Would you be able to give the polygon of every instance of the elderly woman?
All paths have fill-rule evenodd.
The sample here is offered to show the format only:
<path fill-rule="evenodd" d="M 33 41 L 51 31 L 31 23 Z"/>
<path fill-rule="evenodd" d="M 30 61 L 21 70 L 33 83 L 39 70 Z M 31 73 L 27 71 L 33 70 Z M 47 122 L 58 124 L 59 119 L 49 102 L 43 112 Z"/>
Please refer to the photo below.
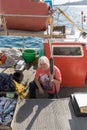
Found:
<path fill-rule="evenodd" d="M 61 78 L 61 74 L 59 69 L 55 66 L 54 67 L 54 73 L 55 74 L 51 75 L 50 70 L 50 64 L 48 58 L 45 56 L 43 56 L 39 58 L 38 64 L 38 68 L 37 68 L 34 81 L 33 80 L 30 84 L 30 92 L 29 90 L 30 94 L 30 98 L 36 98 L 36 91 L 37 87 L 39 89 L 39 93 L 42 94 L 44 94 L 46 91 L 48 94 L 48 98 L 54 98 L 55 94 L 59 92 L 60 88 Z"/>

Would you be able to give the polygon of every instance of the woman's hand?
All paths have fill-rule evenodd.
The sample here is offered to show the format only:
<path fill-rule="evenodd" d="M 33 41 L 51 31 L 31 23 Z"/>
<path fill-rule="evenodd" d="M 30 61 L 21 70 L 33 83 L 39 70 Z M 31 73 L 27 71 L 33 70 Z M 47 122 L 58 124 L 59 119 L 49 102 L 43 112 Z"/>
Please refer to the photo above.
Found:
<path fill-rule="evenodd" d="M 54 74 L 49 74 L 50 81 L 53 80 Z"/>
<path fill-rule="evenodd" d="M 54 83 L 56 85 L 60 84 L 62 82 L 60 80 L 54 79 L 54 74 L 51 74 L 49 75 L 51 83 Z"/>
<path fill-rule="evenodd" d="M 44 92 L 43 88 L 39 88 L 39 93 L 43 95 L 44 93 Z"/>

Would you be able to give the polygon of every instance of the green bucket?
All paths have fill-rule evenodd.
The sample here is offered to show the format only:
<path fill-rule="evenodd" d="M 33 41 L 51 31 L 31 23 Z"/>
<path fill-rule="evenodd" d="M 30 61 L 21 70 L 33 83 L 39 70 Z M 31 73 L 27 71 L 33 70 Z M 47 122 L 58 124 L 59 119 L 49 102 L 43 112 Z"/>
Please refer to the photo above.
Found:
<path fill-rule="evenodd" d="M 33 62 L 35 59 L 36 55 L 36 51 L 32 49 L 25 49 L 24 51 L 23 49 L 22 56 L 24 58 L 25 62 Z"/>

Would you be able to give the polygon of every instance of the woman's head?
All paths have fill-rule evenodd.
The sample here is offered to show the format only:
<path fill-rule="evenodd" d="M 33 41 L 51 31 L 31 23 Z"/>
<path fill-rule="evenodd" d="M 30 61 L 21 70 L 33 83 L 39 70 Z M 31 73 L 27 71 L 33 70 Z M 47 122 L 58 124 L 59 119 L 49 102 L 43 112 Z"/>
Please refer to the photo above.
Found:
<path fill-rule="evenodd" d="M 42 56 L 41 58 L 40 56 L 38 63 L 38 67 L 42 68 L 44 71 L 48 69 L 50 67 L 49 60 L 46 56 Z"/>

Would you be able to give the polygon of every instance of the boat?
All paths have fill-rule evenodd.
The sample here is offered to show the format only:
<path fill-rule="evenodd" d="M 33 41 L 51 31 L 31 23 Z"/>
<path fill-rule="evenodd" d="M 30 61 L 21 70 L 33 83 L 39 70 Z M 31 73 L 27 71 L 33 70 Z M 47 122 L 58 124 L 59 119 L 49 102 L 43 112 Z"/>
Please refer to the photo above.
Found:
<path fill-rule="evenodd" d="M 8 129 L 17 130 L 21 129 L 22 130 L 78 130 L 86 130 L 87 128 L 87 117 L 77 117 L 74 112 L 73 109 L 70 98 L 71 94 L 75 92 L 85 92 L 85 94 L 87 90 L 86 86 L 87 76 L 87 48 L 85 43 L 81 41 L 79 41 L 77 37 L 73 34 L 66 34 L 66 27 L 64 26 L 54 26 L 52 20 L 53 22 L 53 14 L 49 15 L 48 12 L 48 4 L 41 2 L 37 0 L 32 1 L 28 0 L 19 0 L 15 1 L 9 0 L 0 0 L 0 6 L 1 4 L 0 10 L 1 22 L 0 35 L 7 35 L 5 36 L 11 35 L 22 36 L 23 38 L 23 46 L 24 44 L 24 37 L 27 36 L 36 36 L 40 37 L 44 39 L 44 50 L 45 54 L 48 58 L 53 60 L 55 65 L 59 67 L 61 71 L 63 80 L 61 86 L 61 88 L 59 94 L 59 99 L 47 99 L 47 93 L 43 96 L 42 96 L 37 92 L 37 99 L 21 99 L 19 94 L 17 100 L 17 102 L 14 114 L 13 119 Z M 7 52 L 4 54 L 9 54 L 12 58 L 17 57 L 16 58 L 17 62 L 10 62 L 12 66 L 6 67 L 7 66 L 4 67 L 0 65 L 0 73 L 5 72 L 3 73 L 11 74 L 15 72 L 15 70 L 21 69 L 20 68 L 20 66 L 23 65 L 23 68 L 21 68 L 23 72 L 24 76 L 22 83 L 27 82 L 26 88 L 28 85 L 34 78 L 38 61 L 38 59 L 41 55 L 40 54 L 40 49 L 34 48 L 32 53 L 36 52 L 35 58 L 32 62 L 28 62 L 26 61 L 31 59 L 24 59 L 24 57 L 22 57 L 26 51 L 27 51 L 31 52 L 32 48 L 25 48 L 25 45 L 24 48 L 0 48 L 1 52 Z M 24 10 L 28 10 L 25 7 L 21 15 L 19 11 L 14 13 L 14 9 L 18 7 L 18 10 L 20 5 L 18 3 L 17 7 L 13 7 L 8 10 L 9 12 L 6 11 L 9 2 L 13 3 L 17 2 L 27 4 L 27 2 L 32 3 L 29 5 L 34 5 L 38 7 L 40 4 L 45 6 L 46 8 L 46 14 L 42 14 L 43 9 L 41 12 L 35 12 L 27 14 Z M 47 26 L 45 23 L 45 29 L 42 29 L 42 28 L 38 23 L 32 24 L 32 26 L 28 23 L 26 27 L 24 26 L 19 25 L 22 19 L 24 23 L 25 23 L 31 20 L 31 17 L 35 19 L 40 19 L 48 23 Z M 57 10 L 72 24 L 76 27 L 76 30 L 79 36 L 80 36 L 84 39 L 84 34 L 82 29 L 78 27 L 64 11 L 59 8 Z M 19 20 L 18 26 L 13 24 Z M 5 6 L 4 2 L 8 2 Z M 7 130 L 7 128 L 2 128 L 5 130 Z M 49 21 L 51 22 L 48 22 L 48 18 L 50 18 Z M 18 55 L 15 54 L 19 54 L 19 58 L 18 59 Z M 20 53 L 15 53 L 15 52 L 19 52 Z M 3 9 L 5 9 L 5 13 Z M 48 3 L 49 0 L 47 0 Z M 10 3 L 9 6 L 11 6 Z M 87 37 L 86 34 L 85 37 Z M 25 19 L 26 16 L 26 21 Z M 32 60 L 32 55 L 31 58 Z M 10 64 L 5 64 L 8 65 Z M 1 130 L 1 125 L 0 128 Z"/>
<path fill-rule="evenodd" d="M 0 9 L 0 13 L 5 14 L 3 15 L 8 14 L 6 17 L 6 21 L 7 29 L 13 29 L 26 30 L 37 31 L 46 30 L 47 28 L 49 11 L 49 7 L 46 3 L 40 2 L 33 2 L 30 0 L 18 0 L 17 2 L 17 0 L 13 2 L 14 1 L 8 0 L 9 1 L 5 0 L 5 1 L 0 0 L 0 5 L 2 5 Z M 11 6 L 14 5 L 13 7 Z M 34 25 L 33 23 L 34 20 Z M 13 16 L 14 14 L 14 18 Z"/>

